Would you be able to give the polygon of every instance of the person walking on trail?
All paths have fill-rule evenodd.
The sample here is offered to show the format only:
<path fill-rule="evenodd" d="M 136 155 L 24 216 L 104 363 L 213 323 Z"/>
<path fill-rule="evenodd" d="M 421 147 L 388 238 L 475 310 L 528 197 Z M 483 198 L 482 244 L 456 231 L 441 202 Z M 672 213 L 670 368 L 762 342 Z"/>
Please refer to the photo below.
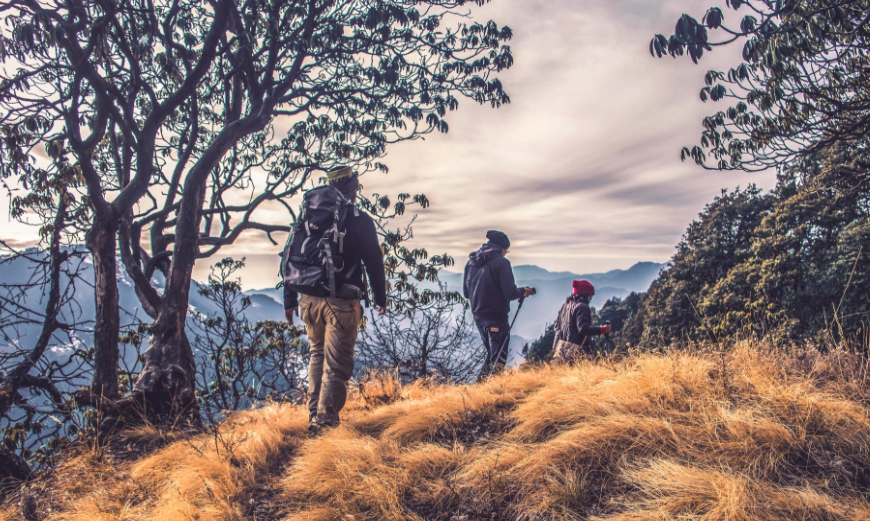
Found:
<path fill-rule="evenodd" d="M 347 400 L 347 384 L 354 370 L 354 352 L 362 313 L 361 298 L 369 299 L 363 272 L 368 275 L 375 306 L 381 316 L 386 312 L 386 280 L 383 256 L 373 219 L 355 206 L 359 182 L 358 175 L 347 166 L 327 173 L 327 185 L 306 192 L 302 210 L 282 256 L 282 274 L 284 278 L 284 306 L 286 319 L 292 326 L 295 316 L 300 316 L 305 325 L 310 349 L 309 378 L 309 433 L 315 437 L 323 428 L 337 426 L 340 422 L 339 414 Z"/>
<path fill-rule="evenodd" d="M 555 352 L 554 361 L 568 363 L 578 360 L 581 356 L 592 354 L 589 336 L 606 335 L 611 332 L 611 325 L 597 326 L 591 326 L 591 312 L 589 303 L 595 292 L 593 285 L 585 280 L 576 280 L 572 282 L 573 294 L 567 298 L 561 309 L 554 325 L 555 333 L 553 348 Z"/>
<path fill-rule="evenodd" d="M 479 379 L 501 371 L 507 363 L 510 337 L 509 311 L 511 301 L 535 295 L 536 289 L 528 287 L 517 287 L 510 262 L 505 256 L 510 247 L 510 241 L 505 233 L 495 230 L 489 230 L 486 235 L 488 242 L 482 245 L 480 249 L 470 254 L 464 272 L 463 295 L 470 300 L 473 317 L 483 341 L 486 350 L 484 363 Z"/>

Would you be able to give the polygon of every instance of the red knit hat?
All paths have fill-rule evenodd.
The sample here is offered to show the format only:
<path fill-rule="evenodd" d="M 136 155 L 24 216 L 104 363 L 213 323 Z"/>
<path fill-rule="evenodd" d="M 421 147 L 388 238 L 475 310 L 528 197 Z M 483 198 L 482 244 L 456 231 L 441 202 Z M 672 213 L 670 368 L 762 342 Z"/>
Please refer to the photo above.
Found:
<path fill-rule="evenodd" d="M 594 295 L 595 292 L 594 287 L 591 283 L 585 280 L 576 280 L 572 282 L 573 292 L 576 295 Z"/>

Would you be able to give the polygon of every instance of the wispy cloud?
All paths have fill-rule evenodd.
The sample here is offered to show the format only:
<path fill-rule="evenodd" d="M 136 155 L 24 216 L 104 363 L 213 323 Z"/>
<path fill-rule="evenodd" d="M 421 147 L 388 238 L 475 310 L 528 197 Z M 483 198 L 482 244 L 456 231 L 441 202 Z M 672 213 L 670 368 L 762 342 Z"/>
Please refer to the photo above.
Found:
<path fill-rule="evenodd" d="M 22 240 L 14 238 L 5 238 L 4 236 L 3 241 L 8 247 L 18 251 L 33 247 L 38 244 L 38 240 Z M 11 253 L 7 249 L 0 246 L 0 255 L 5 255 Z"/>

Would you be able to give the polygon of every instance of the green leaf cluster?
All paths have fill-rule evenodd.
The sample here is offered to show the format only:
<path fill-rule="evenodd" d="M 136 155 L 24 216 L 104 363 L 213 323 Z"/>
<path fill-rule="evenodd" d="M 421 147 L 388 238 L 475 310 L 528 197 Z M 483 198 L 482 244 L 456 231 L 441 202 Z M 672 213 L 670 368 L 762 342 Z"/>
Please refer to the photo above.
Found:
<path fill-rule="evenodd" d="M 696 64 L 705 51 L 711 51 L 716 46 L 743 43 L 742 61 L 726 71 L 710 71 L 700 95 L 703 101 L 732 101 L 732 106 L 705 119 L 700 144 L 683 150 L 682 156 L 706 167 L 725 170 L 738 169 L 756 171 L 790 164 L 800 155 L 825 149 L 838 143 L 860 143 L 870 131 L 870 23 L 870 0 L 729 0 L 727 4 L 739 20 L 728 26 L 732 16 L 713 6 L 700 21 L 685 14 L 678 20 L 672 36 L 656 35 L 650 43 L 650 53 L 656 57 L 689 55 Z M 708 31 L 716 31 L 722 38 L 714 42 Z"/>

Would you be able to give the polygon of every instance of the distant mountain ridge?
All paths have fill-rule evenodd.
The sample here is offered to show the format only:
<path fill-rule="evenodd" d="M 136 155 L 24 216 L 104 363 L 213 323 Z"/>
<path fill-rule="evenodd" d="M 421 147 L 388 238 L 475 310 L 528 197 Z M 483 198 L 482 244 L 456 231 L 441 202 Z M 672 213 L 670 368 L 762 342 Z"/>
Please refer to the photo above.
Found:
<path fill-rule="evenodd" d="M 512 267 L 517 280 L 536 281 L 553 281 L 569 279 L 573 280 L 586 279 L 596 286 L 610 286 L 630 292 L 645 292 L 667 263 L 639 262 L 627 269 L 616 269 L 602 273 L 580 274 L 565 271 L 559 272 L 553 272 L 535 265 L 520 265 Z M 456 275 L 461 278 L 461 274 L 449 272 Z"/>
<path fill-rule="evenodd" d="M 565 271 L 559 272 L 553 272 L 535 265 L 520 265 L 512 267 L 517 281 L 542 281 L 548 282 L 581 279 L 588 280 L 594 285 L 602 290 L 609 286 L 615 290 L 627 292 L 645 292 L 667 263 L 639 262 L 627 269 L 617 269 L 602 273 L 580 274 Z M 463 274 L 443 269 L 440 273 L 440 279 L 447 284 L 457 286 L 461 289 L 462 279 Z M 246 291 L 250 294 L 263 294 L 271 296 L 280 302 L 282 295 L 281 290 L 273 287 Z"/>
<path fill-rule="evenodd" d="M 627 269 L 617 269 L 602 273 L 580 274 L 565 271 L 553 272 L 534 265 L 521 265 L 512 267 L 518 285 L 536 287 L 538 294 L 526 302 L 518 318 L 513 333 L 519 338 L 536 340 L 543 332 L 547 324 L 552 323 L 565 298 L 571 293 L 571 282 L 576 279 L 587 279 L 596 287 L 596 295 L 591 305 L 600 308 L 608 300 L 615 297 L 624 298 L 632 292 L 645 292 L 667 263 L 639 262 Z M 452 291 L 462 291 L 463 274 L 443 269 L 440 273 L 440 279 Z M 247 295 L 265 295 L 282 304 L 283 295 L 281 290 L 274 287 L 247 291 Z M 512 352 L 521 348 L 513 343 Z M 517 307 L 515 303 L 511 310 L 512 316 Z"/>
<path fill-rule="evenodd" d="M 602 273 L 580 274 L 569 272 L 553 272 L 535 265 L 520 265 L 513 268 L 518 285 L 536 286 L 538 294 L 526 301 L 512 333 L 519 342 L 538 338 L 543 332 L 547 324 L 552 323 L 565 298 L 571 291 L 571 281 L 575 279 L 587 279 L 595 285 L 597 293 L 592 305 L 600 308 L 608 299 L 615 297 L 624 298 L 631 292 L 644 292 L 667 264 L 650 262 L 640 262 L 625 270 L 618 269 Z M 245 290 L 245 294 L 251 298 L 251 305 L 244 314 L 253 322 L 264 320 L 284 320 L 282 290 L 272 287 L 256 290 Z M 144 318 L 132 284 L 119 260 L 118 273 L 122 322 L 128 322 L 132 313 Z M 32 265 L 25 257 L 4 265 L 0 273 L 0 283 L 8 284 L 28 279 Z M 93 295 L 84 286 L 77 291 L 77 312 L 79 319 L 87 323 L 93 320 Z M 218 311 L 213 303 L 199 294 L 193 281 L 190 297 L 190 307 L 206 314 Z M 450 290 L 462 292 L 462 274 L 443 270 L 440 277 Z M 22 328 L 17 342 L 32 343 L 38 335 L 39 327 L 31 326 Z M 88 281 L 93 281 L 93 268 L 86 259 L 82 276 Z M 79 339 L 70 339 L 70 345 L 76 342 L 90 343 L 90 332 L 84 331 L 78 334 Z M 42 296 L 32 289 L 26 299 L 31 302 L 39 302 Z M 162 281 L 158 279 L 153 284 L 162 291 Z M 523 346 L 512 343 L 512 352 L 517 351 Z M 3 344 L 12 341 L 0 339 L 0 351 Z M 514 302 L 511 317 L 517 307 Z"/>
<path fill-rule="evenodd" d="M 564 271 L 560 272 L 553 272 L 541 267 L 534 265 L 520 265 L 512 267 L 515 275 L 515 276 L 530 280 L 555 280 L 575 277 L 574 273 Z"/>
<path fill-rule="evenodd" d="M 82 323 L 83 328 L 75 333 L 75 338 L 68 338 L 67 346 L 74 346 L 78 341 L 90 346 L 92 335 L 90 331 L 95 315 L 95 305 L 93 293 L 87 283 L 94 284 L 93 264 L 87 255 L 82 262 L 80 273 L 83 282 L 77 285 L 74 298 L 75 305 L 66 305 L 61 312 L 62 321 Z M 146 319 L 132 282 L 127 275 L 126 271 L 118 258 L 117 265 L 119 296 L 119 305 L 121 309 L 121 322 L 126 324 L 138 319 Z M 251 305 L 243 314 L 252 322 L 284 319 L 283 306 L 274 299 L 259 295 L 251 295 L 247 292 L 251 298 Z M 4 263 L 0 272 L 0 284 L 14 284 L 29 280 L 33 269 L 36 265 L 25 256 Z M 12 341 L 25 345 L 33 344 L 42 327 L 32 324 L 19 327 L 15 339 L 0 338 L 0 351 L 5 350 Z M 199 294 L 197 284 L 194 280 L 191 284 L 190 300 L 189 304 L 191 308 L 206 314 L 215 313 L 219 311 L 213 302 Z M 43 306 L 41 289 L 35 287 L 28 290 L 25 302 L 31 307 L 38 310 Z M 159 272 L 152 283 L 162 294 L 163 288 L 163 280 Z M 35 249 L 24 252 L 31 257 L 42 254 Z M 86 251 L 82 245 L 69 249 L 78 252 Z M 61 284 L 66 285 L 67 278 L 64 274 Z M 59 333 L 55 336 L 66 336 Z"/>
<path fill-rule="evenodd" d="M 569 272 L 553 272 L 534 265 L 521 265 L 512 267 L 518 285 L 535 287 L 538 294 L 526 301 L 514 327 L 513 333 L 525 338 L 537 339 L 543 332 L 547 325 L 553 322 L 566 297 L 571 293 L 571 281 L 579 279 L 589 280 L 596 288 L 596 294 L 591 305 L 600 308 L 608 300 L 615 297 L 624 298 L 632 292 L 645 292 L 667 263 L 639 262 L 627 269 L 617 269 L 602 273 L 580 274 Z M 444 270 L 440 274 L 441 280 L 447 284 L 449 290 L 462 291 L 463 274 Z M 514 302 L 511 312 L 511 318 L 517 309 Z M 512 346 L 512 351 L 522 347 Z"/>

